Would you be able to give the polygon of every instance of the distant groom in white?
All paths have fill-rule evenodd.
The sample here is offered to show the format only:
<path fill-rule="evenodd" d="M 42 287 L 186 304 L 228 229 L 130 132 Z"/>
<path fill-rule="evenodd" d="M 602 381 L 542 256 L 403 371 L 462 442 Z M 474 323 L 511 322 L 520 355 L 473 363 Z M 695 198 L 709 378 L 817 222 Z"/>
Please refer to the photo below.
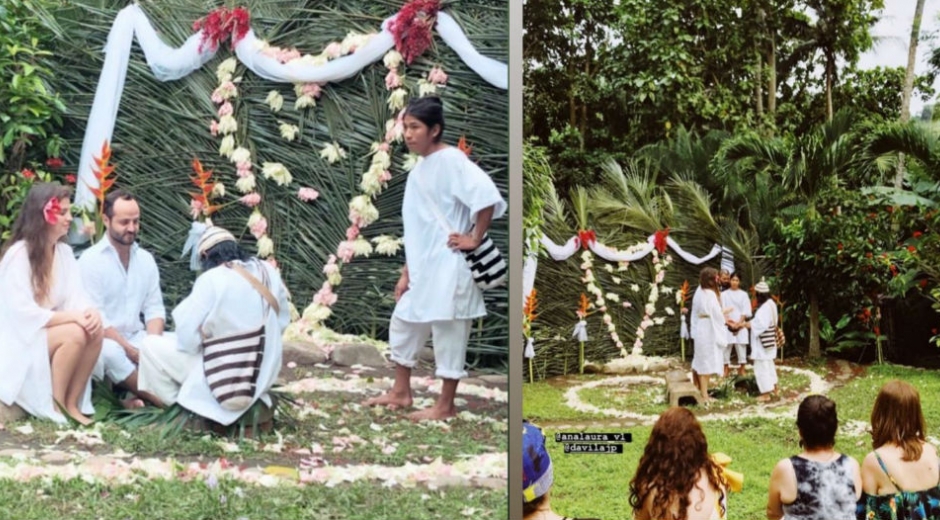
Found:
<path fill-rule="evenodd" d="M 104 327 L 104 339 L 101 353 L 93 371 L 93 377 L 97 380 L 107 379 L 150 401 L 154 400 L 151 395 L 139 392 L 137 366 L 141 346 L 147 336 L 158 336 L 164 333 L 166 314 L 160 287 L 159 270 L 153 255 L 136 244 L 140 223 L 140 207 L 134 195 L 119 189 L 107 194 L 102 209 L 106 233 L 102 239 L 82 253 L 79 262 L 84 287 L 94 306 L 100 310 Z M 122 402 L 126 408 L 136 408 L 145 405 L 140 399 L 133 397 Z"/>
<path fill-rule="evenodd" d="M 481 243 L 492 219 L 503 216 L 507 206 L 491 178 L 458 149 L 441 142 L 444 126 L 442 103 L 436 96 L 412 100 L 403 116 L 404 136 L 409 150 L 423 158 L 408 176 L 402 210 L 406 264 L 395 289 L 396 305 L 390 324 L 389 339 L 391 358 L 397 365 L 393 388 L 382 396 L 367 400 L 364 404 L 406 408 L 413 404 L 410 382 L 411 369 L 416 365 L 419 352 L 430 336 L 433 340 L 436 373 L 443 381 L 440 397 L 432 407 L 412 413 L 411 420 L 440 420 L 456 415 L 455 396 L 459 380 L 467 376 L 465 369 L 466 355 L 472 320 L 486 315 L 482 291 L 475 283 L 463 252 L 475 250 Z"/>

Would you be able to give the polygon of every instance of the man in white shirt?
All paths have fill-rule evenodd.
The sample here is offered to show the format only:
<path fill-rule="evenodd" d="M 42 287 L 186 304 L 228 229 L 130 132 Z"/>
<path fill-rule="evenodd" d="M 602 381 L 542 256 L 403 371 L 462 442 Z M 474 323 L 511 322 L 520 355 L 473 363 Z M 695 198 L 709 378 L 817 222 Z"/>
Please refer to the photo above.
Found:
<path fill-rule="evenodd" d="M 96 244 L 84 251 L 79 260 L 83 283 L 90 299 L 101 312 L 105 329 L 102 351 L 93 373 L 94 379 L 101 380 L 106 378 L 153 402 L 152 396 L 139 391 L 137 380 L 138 351 L 144 339 L 149 335 L 163 335 L 166 315 L 160 287 L 159 270 L 152 254 L 142 249 L 135 241 L 139 230 L 140 210 L 137 200 L 128 192 L 118 189 L 108 194 L 103 205 L 103 219 L 106 230 L 105 236 Z M 131 398 L 123 403 L 127 408 L 144 406 L 140 399 Z"/>

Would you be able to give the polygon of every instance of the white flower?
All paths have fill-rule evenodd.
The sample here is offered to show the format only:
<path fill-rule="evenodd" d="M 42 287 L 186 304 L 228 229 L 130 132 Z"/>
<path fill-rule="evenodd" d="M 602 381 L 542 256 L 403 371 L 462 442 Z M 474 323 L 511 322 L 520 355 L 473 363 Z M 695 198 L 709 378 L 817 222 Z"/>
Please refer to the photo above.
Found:
<path fill-rule="evenodd" d="M 674 316 L 675 314 L 674 310 L 670 307 L 666 307 L 665 310 L 666 314 L 670 316 Z"/>
<path fill-rule="evenodd" d="M 639 286 L 636 284 L 631 284 L 630 289 L 634 292 L 639 292 Z"/>
<path fill-rule="evenodd" d="M 386 123 L 386 139 L 390 141 L 397 142 L 401 141 L 404 132 L 403 125 L 399 124 L 395 118 L 389 119 Z"/>
<path fill-rule="evenodd" d="M 342 281 L 342 276 L 338 270 L 333 272 L 329 273 L 327 279 L 331 286 L 336 286 L 340 285 Z"/>
<path fill-rule="evenodd" d="M 663 287 L 659 290 L 661 290 L 662 294 L 668 295 L 673 293 L 674 289 L 670 287 Z"/>
<path fill-rule="evenodd" d="M 613 333 L 616 329 L 615 325 L 612 323 L 611 323 L 607 325 L 608 332 Z"/>
<path fill-rule="evenodd" d="M 216 182 L 214 185 L 211 193 L 213 197 L 225 197 L 225 185 L 221 182 Z"/>
<path fill-rule="evenodd" d="M 610 263 L 604 265 L 604 269 L 609 273 L 613 273 L 614 269 L 612 265 L 612 264 L 608 264 Z"/>
<path fill-rule="evenodd" d="M 259 223 L 264 218 L 262 214 L 256 208 L 250 216 L 247 222 L 247 226 L 252 227 Z"/>
<path fill-rule="evenodd" d="M 397 68 L 401 63 L 403 59 L 402 55 L 397 51 L 393 49 L 385 55 L 383 60 L 386 67 L 390 69 Z"/>
<path fill-rule="evenodd" d="M 332 164 L 346 157 L 346 153 L 335 141 L 331 144 L 328 144 L 321 150 L 320 157 L 326 159 L 331 164 Z"/>
<path fill-rule="evenodd" d="M 655 313 L 655 308 L 654 304 L 650 303 L 644 307 L 646 314 L 651 315 Z"/>
<path fill-rule="evenodd" d="M 626 271 L 628 269 L 629 263 L 630 262 L 621 262 L 619 263 L 618 264 L 618 269 L 617 267 L 618 272 Z"/>
<path fill-rule="evenodd" d="M 371 242 L 376 243 L 375 252 L 388 256 L 394 256 L 399 250 L 402 243 L 401 239 L 396 239 L 387 235 L 383 235 L 378 237 L 373 238 Z"/>
<path fill-rule="evenodd" d="M 617 277 L 612 277 L 612 281 L 616 284 L 621 284 L 621 278 Z"/>
<path fill-rule="evenodd" d="M 391 164 L 391 159 L 390 154 L 386 151 L 378 150 L 373 157 L 372 162 L 372 167 L 378 168 L 380 170 L 386 170 L 390 168 Z"/>
<path fill-rule="evenodd" d="M 389 96 L 387 102 L 388 106 L 391 111 L 397 111 L 405 107 L 405 103 L 407 94 L 406 90 L 402 88 L 396 88 Z"/>
<path fill-rule="evenodd" d="M 349 204 L 349 214 L 350 220 L 361 228 L 366 227 L 378 219 L 378 211 L 372 203 L 370 197 L 363 195 L 352 198 Z"/>
<path fill-rule="evenodd" d="M 293 142 L 299 132 L 299 128 L 295 125 L 290 124 L 282 122 L 279 122 L 279 130 L 282 137 L 289 142 Z"/>
<path fill-rule="evenodd" d="M 418 81 L 419 97 L 424 97 L 429 95 L 433 95 L 437 93 L 437 87 L 435 84 L 431 83 L 424 79 L 421 79 Z"/>
<path fill-rule="evenodd" d="M 220 118 L 218 126 L 219 133 L 224 135 L 231 134 L 237 131 L 238 127 L 238 123 L 232 115 L 227 115 Z"/>
<path fill-rule="evenodd" d="M 587 287 L 587 291 L 595 295 L 598 290 L 598 287 L 592 282 L 588 282 Z"/>
<path fill-rule="evenodd" d="M 619 297 L 617 294 L 613 293 L 607 293 L 606 296 L 607 299 L 615 302 L 619 302 Z"/>
<path fill-rule="evenodd" d="M 645 337 L 645 333 L 643 329 L 638 329 L 636 333 L 636 337 L 639 339 L 643 339 Z"/>
<path fill-rule="evenodd" d="M 230 135 L 226 135 L 222 140 L 219 150 L 219 155 L 227 157 L 231 157 L 235 146 L 234 136 Z"/>
<path fill-rule="evenodd" d="M 303 319 L 312 323 L 317 323 L 327 320 L 332 314 L 332 310 L 328 307 L 317 303 L 313 303 L 305 309 L 303 315 Z"/>
<path fill-rule="evenodd" d="M 297 98 L 294 105 L 296 110 L 301 110 L 310 107 L 316 107 L 316 101 L 314 97 L 307 95 L 302 95 Z"/>
<path fill-rule="evenodd" d="M 274 179 L 277 184 L 281 186 L 291 183 L 293 179 L 291 174 L 283 164 L 279 163 L 264 162 L 262 172 L 266 179 Z"/>
<path fill-rule="evenodd" d="M 343 56 L 362 48 L 371 40 L 374 35 L 370 34 L 361 34 L 353 32 L 350 32 L 342 42 L 341 45 L 341 52 Z"/>
<path fill-rule="evenodd" d="M 658 317 L 653 320 L 656 325 L 661 325 L 664 323 L 665 319 L 666 318 L 660 317 Z"/>
<path fill-rule="evenodd" d="M 681 305 L 683 300 L 681 292 L 677 292 L 675 293 L 676 299 L 675 297 L 677 306 L 678 305 Z"/>
<path fill-rule="evenodd" d="M 420 162 L 421 158 L 419 155 L 410 153 L 406 155 L 405 160 L 402 167 L 406 171 L 410 171 Z"/>
<path fill-rule="evenodd" d="M 363 174 L 360 184 L 360 188 L 362 192 L 368 195 L 374 195 L 379 193 L 383 187 L 379 176 L 374 174 L 371 169 Z"/>
<path fill-rule="evenodd" d="M 590 261 L 592 258 L 591 252 L 587 250 L 584 250 L 581 255 L 581 259 L 584 261 Z"/>
<path fill-rule="evenodd" d="M 274 245 L 272 240 L 266 235 L 263 235 L 257 242 L 258 256 L 262 258 L 268 257 L 272 255 L 274 250 Z"/>
<path fill-rule="evenodd" d="M 651 290 L 649 297 L 649 302 L 654 303 L 658 301 L 659 294 L 658 287 L 654 285 Z"/>
<path fill-rule="evenodd" d="M 256 182 L 255 175 L 250 174 L 246 176 L 241 178 L 236 181 L 236 188 L 239 192 L 244 193 L 248 193 L 253 192 L 256 186 Z"/>
<path fill-rule="evenodd" d="M 275 90 L 271 90 L 268 95 L 265 101 L 273 112 L 278 112 L 282 109 L 284 101 L 283 96 L 279 92 Z"/>
<path fill-rule="evenodd" d="M 221 62 L 217 68 L 216 73 L 219 83 L 223 83 L 231 81 L 233 73 L 235 72 L 237 65 L 237 61 L 235 57 L 231 57 Z"/>
<path fill-rule="evenodd" d="M 232 153 L 230 157 L 230 161 L 234 163 L 245 163 L 250 162 L 251 158 L 250 150 L 246 148 L 242 147 L 237 147 Z"/>
<path fill-rule="evenodd" d="M 353 247 L 356 257 L 367 257 L 371 255 L 373 251 L 373 248 L 371 244 L 360 235 L 353 243 Z"/>

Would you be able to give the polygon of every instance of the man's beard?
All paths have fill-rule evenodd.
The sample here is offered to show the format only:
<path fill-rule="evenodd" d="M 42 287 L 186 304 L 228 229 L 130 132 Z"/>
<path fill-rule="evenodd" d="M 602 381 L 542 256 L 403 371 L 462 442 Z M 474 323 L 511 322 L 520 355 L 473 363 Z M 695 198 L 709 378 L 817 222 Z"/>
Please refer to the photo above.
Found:
<path fill-rule="evenodd" d="M 133 244 L 136 238 L 136 233 L 126 233 L 118 234 L 111 232 L 108 233 L 114 241 L 123 245 L 128 246 Z"/>

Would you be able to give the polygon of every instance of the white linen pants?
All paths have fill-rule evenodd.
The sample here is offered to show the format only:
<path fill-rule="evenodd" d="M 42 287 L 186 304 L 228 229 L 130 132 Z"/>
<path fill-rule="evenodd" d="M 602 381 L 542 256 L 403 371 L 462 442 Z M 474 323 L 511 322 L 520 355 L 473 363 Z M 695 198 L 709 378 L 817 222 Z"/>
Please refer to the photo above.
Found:
<path fill-rule="evenodd" d="M 148 392 L 156 396 L 167 406 L 174 404 L 177 400 L 180 388 L 192 370 L 200 367 L 203 358 L 199 355 L 182 352 L 178 350 L 175 336 L 148 336 L 141 346 L 138 379 L 139 390 Z"/>
<path fill-rule="evenodd" d="M 755 359 L 753 362 L 754 372 L 759 392 L 762 394 L 772 391 L 778 380 L 775 367 L 775 363 L 773 359 Z"/>
<path fill-rule="evenodd" d="M 466 319 L 439 321 L 424 323 L 408 322 L 393 316 L 390 323 L 389 340 L 392 361 L 406 367 L 413 368 L 417 363 L 420 350 L 426 343 L 429 337 L 433 338 L 433 347 L 436 368 L 435 376 L 446 379 L 461 379 L 469 376 L 465 370 L 466 355 L 472 320 Z"/>
<path fill-rule="evenodd" d="M 731 365 L 732 350 L 735 350 L 737 353 L 738 365 L 742 365 L 746 364 L 746 358 L 747 344 L 728 344 L 723 350 L 724 362 L 725 365 Z"/>

